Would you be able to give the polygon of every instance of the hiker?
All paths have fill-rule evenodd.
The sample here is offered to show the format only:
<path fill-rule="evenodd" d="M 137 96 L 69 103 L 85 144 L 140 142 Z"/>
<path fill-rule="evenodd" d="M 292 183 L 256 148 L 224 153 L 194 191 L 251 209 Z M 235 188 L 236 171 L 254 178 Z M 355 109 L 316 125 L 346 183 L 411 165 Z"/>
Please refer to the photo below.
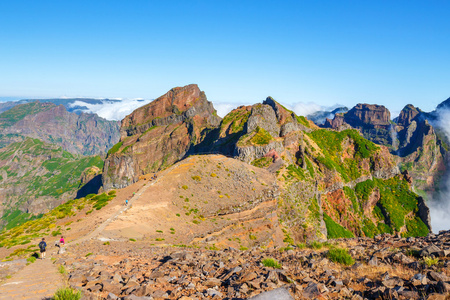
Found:
<path fill-rule="evenodd" d="M 65 240 L 63 236 L 61 236 L 61 239 L 59 241 L 59 247 L 58 254 L 66 253 L 65 252 Z"/>
<path fill-rule="evenodd" d="M 39 246 L 40 251 L 41 255 L 41 259 L 44 259 L 45 257 L 46 249 L 47 245 L 45 241 L 45 238 L 42 238 L 42 240 L 39 244 L 38 246 Z"/>
<path fill-rule="evenodd" d="M 128 199 L 125 200 L 125 204 L 127 207 L 128 203 Z"/>

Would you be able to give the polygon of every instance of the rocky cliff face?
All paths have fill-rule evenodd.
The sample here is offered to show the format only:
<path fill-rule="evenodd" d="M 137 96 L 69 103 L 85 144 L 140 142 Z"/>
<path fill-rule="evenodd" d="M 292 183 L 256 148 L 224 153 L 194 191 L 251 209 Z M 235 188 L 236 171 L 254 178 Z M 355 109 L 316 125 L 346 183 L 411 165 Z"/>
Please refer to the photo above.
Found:
<path fill-rule="evenodd" d="M 396 120 L 397 125 L 396 128 L 398 140 L 398 145 L 393 144 L 394 153 L 399 156 L 400 164 L 401 168 L 409 171 L 414 180 L 415 186 L 426 191 L 433 191 L 439 184 L 439 180 L 446 168 L 445 163 L 445 155 L 446 151 L 443 144 L 444 143 L 437 135 L 433 126 L 429 123 L 425 114 L 419 109 L 411 105 L 407 105 L 401 112 L 399 116 Z"/>
<path fill-rule="evenodd" d="M 356 128 L 368 139 L 375 143 L 387 146 L 395 158 L 396 162 L 402 170 L 408 170 L 413 179 L 413 185 L 418 188 L 429 192 L 433 191 L 438 184 L 439 180 L 445 169 L 445 155 L 446 151 L 442 140 L 428 121 L 431 115 L 423 112 L 419 109 L 410 104 L 404 107 L 399 116 L 391 123 L 390 118 L 390 113 L 384 106 L 363 104 L 358 104 L 348 112 L 344 114 L 336 114 L 333 120 L 327 119 L 324 127 L 339 130 L 350 128 Z"/>
<path fill-rule="evenodd" d="M 121 135 L 120 142 L 109 151 L 105 164 L 102 181 L 105 189 L 124 187 L 136 181 L 140 175 L 164 169 L 185 156 L 190 149 L 203 142 L 207 133 L 217 127 L 220 121 L 213 107 L 212 103 L 208 101 L 204 92 L 200 91 L 197 85 L 190 85 L 183 87 L 177 87 L 147 105 L 136 110 L 122 120 L 120 133 Z"/>
<path fill-rule="evenodd" d="M 37 138 L 47 143 L 55 144 L 60 146 L 65 150 L 75 154 L 90 155 L 104 154 L 119 140 L 119 124 L 114 121 L 109 121 L 99 117 L 94 114 L 84 114 L 78 115 L 74 113 L 70 113 L 61 105 L 57 106 L 51 103 L 47 103 L 33 102 L 34 103 L 21 104 L 14 107 L 0 115 L 0 128 L 2 128 L 2 133 L 1 142 L 4 146 L 13 141 L 17 141 L 17 136 L 24 136 L 33 138 Z M 16 136 L 16 140 L 10 138 Z"/>

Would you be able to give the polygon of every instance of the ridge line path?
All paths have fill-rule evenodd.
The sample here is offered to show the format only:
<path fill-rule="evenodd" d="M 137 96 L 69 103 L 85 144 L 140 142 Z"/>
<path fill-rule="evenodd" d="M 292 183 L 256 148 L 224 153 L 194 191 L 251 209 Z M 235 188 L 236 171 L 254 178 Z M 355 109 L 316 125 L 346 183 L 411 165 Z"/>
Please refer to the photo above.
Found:
<path fill-rule="evenodd" d="M 81 243 L 91 239 L 98 235 L 113 221 L 121 214 L 130 208 L 134 202 L 136 200 L 151 186 L 158 182 L 158 180 L 162 177 L 167 173 L 168 173 L 178 166 L 180 162 L 187 162 L 191 160 L 191 157 L 188 157 L 175 163 L 170 167 L 162 171 L 160 174 L 156 173 L 157 177 L 155 180 L 152 180 L 142 187 L 129 201 L 127 206 L 124 205 L 122 208 L 117 211 L 106 220 L 99 226 L 94 230 L 88 234 L 84 236 L 74 240 L 66 244 L 67 247 L 71 244 Z"/>
<path fill-rule="evenodd" d="M 64 287 L 63 277 L 58 272 L 56 265 L 52 262 L 50 258 L 42 259 L 38 259 L 33 263 L 30 264 L 16 273 L 9 279 L 0 286 L 0 300 L 22 299 L 27 300 L 35 300 L 50 299 L 54 295 L 58 288 Z"/>
<path fill-rule="evenodd" d="M 131 197 L 128 203 L 128 205 L 124 205 L 122 208 L 117 211 L 106 220 L 94 230 L 88 234 L 84 236 L 70 242 L 70 244 L 82 243 L 83 242 L 91 239 L 95 237 L 101 233 L 105 228 L 121 214 L 126 211 L 131 207 L 135 200 L 139 199 L 140 196 L 145 192 L 147 188 L 151 186 L 158 181 L 158 177 L 156 180 L 152 180 L 149 184 L 147 184 L 140 189 L 135 195 Z"/>

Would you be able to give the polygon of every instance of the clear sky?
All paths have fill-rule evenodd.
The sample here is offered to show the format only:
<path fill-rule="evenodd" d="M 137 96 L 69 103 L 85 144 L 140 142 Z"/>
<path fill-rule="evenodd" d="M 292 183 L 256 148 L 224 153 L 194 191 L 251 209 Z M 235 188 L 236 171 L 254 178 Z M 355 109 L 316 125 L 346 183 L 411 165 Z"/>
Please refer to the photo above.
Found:
<path fill-rule="evenodd" d="M 269 95 L 286 104 L 313 102 L 326 106 L 338 103 L 351 106 L 359 102 L 383 104 L 396 112 L 409 102 L 429 112 L 450 96 L 450 1 L 242 1 L 32 1 L 0 1 L 0 97 L 91 97 L 156 98 L 173 87 L 196 82 L 213 102 L 257 103 Z"/>

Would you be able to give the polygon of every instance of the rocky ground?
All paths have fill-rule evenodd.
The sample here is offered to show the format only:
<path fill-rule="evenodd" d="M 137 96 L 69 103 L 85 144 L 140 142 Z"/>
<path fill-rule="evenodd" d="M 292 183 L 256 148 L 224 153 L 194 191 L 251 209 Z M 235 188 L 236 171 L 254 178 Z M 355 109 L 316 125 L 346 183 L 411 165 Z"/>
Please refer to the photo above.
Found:
<path fill-rule="evenodd" d="M 246 299 L 281 287 L 288 291 L 294 299 L 450 299 L 450 231 L 422 238 L 402 238 L 386 234 L 378 236 L 373 239 L 365 238 L 343 239 L 324 244 L 313 244 L 308 247 L 274 248 L 255 248 L 245 251 L 229 248 L 218 250 L 191 248 L 157 247 L 138 241 L 104 243 L 92 240 L 68 247 L 68 252 L 59 257 L 56 263 L 66 265 L 70 285 L 83 291 L 88 299 Z M 331 261 L 327 254 L 332 247 L 343 247 L 348 249 L 355 262 L 347 266 Z M 263 266 L 262 261 L 266 258 L 273 258 L 280 264 L 280 268 Z"/>

